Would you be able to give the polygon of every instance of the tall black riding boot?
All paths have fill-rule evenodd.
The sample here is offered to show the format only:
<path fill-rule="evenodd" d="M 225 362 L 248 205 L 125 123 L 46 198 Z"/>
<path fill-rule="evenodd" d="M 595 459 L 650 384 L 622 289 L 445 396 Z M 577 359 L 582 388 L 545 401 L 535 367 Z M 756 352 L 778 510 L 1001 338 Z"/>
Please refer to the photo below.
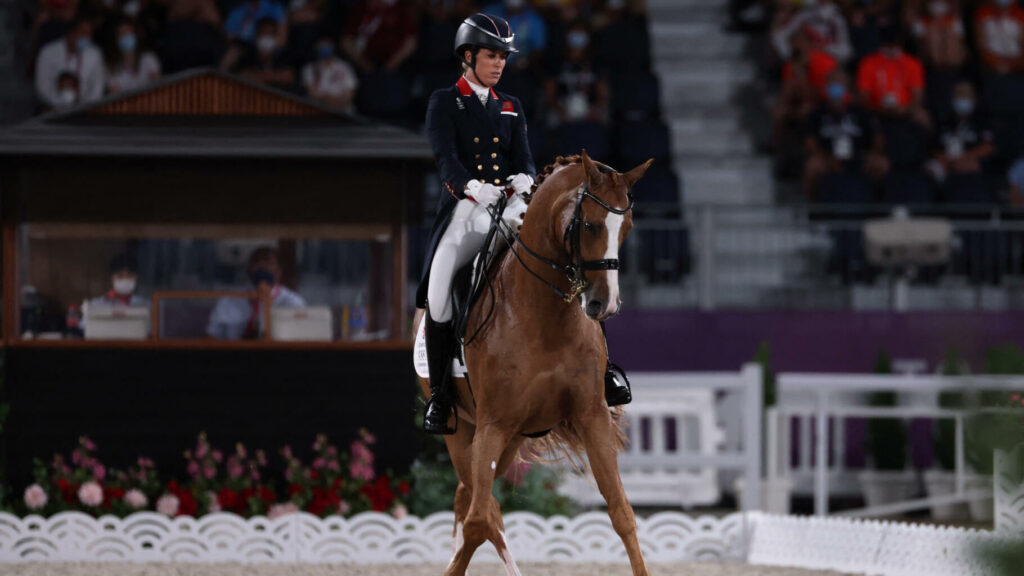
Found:
<path fill-rule="evenodd" d="M 629 381 L 624 371 L 610 360 L 604 324 L 605 323 L 601 322 L 602 333 L 605 337 L 605 342 L 606 352 L 608 359 L 605 376 L 605 394 L 607 403 L 609 407 L 628 404 L 632 401 L 631 388 Z"/>
<path fill-rule="evenodd" d="M 423 425 L 425 432 L 433 434 L 452 434 L 456 431 L 448 426 L 448 421 L 451 415 L 454 402 L 454 388 L 450 375 L 455 349 L 457 343 L 454 336 L 453 322 L 438 323 L 433 321 L 427 313 L 425 320 L 426 324 L 425 335 L 431 395 L 427 402 Z"/>

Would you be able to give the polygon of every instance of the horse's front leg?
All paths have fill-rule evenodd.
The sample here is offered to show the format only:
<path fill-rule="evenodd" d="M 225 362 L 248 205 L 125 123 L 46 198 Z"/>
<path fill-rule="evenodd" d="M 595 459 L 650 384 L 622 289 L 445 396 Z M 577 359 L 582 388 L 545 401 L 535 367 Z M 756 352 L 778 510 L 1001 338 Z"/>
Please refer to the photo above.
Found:
<path fill-rule="evenodd" d="M 492 533 L 490 541 L 498 553 L 503 563 L 507 576 L 522 576 L 508 546 L 505 536 L 505 530 L 500 508 L 497 501 L 492 495 L 490 502 L 490 524 L 496 528 Z M 496 476 L 504 476 L 517 457 L 524 440 L 521 436 L 515 436 L 508 444 L 497 465 Z"/>
<path fill-rule="evenodd" d="M 504 452 L 508 434 L 504 432 L 497 425 L 489 424 L 477 427 L 472 443 L 471 478 L 461 480 L 468 485 L 471 496 L 469 508 L 463 526 L 461 547 L 457 550 L 445 572 L 445 576 L 463 576 L 476 549 L 487 540 L 504 540 L 499 527 L 495 522 L 496 517 L 500 522 L 500 511 L 493 500 L 492 487 L 498 466 L 498 462 Z"/>
<path fill-rule="evenodd" d="M 627 499 L 619 474 L 617 458 L 618 454 L 618 443 L 617 432 L 607 408 L 603 404 L 596 406 L 575 424 L 583 439 L 590 466 L 601 493 L 608 505 L 608 511 L 613 527 L 625 545 L 634 576 L 649 576 L 638 540 L 635 516 L 632 508 Z"/>

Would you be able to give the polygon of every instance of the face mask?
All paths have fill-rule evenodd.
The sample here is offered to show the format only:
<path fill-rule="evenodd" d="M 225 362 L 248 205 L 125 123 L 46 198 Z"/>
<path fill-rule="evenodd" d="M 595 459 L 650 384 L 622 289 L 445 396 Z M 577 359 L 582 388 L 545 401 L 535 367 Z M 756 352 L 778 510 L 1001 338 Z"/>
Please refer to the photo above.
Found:
<path fill-rule="evenodd" d="M 127 2 L 123 5 L 123 12 L 127 17 L 133 18 L 137 16 L 141 10 L 140 2 L 136 0 L 131 1 Z"/>
<path fill-rule="evenodd" d="M 579 31 L 575 31 L 570 33 L 567 38 L 567 43 L 570 48 L 578 50 L 585 48 L 589 44 L 589 39 L 587 33 Z"/>
<path fill-rule="evenodd" d="M 955 98 L 953 101 L 953 108 L 956 113 L 961 116 L 967 116 L 973 113 L 975 104 L 973 99 L 969 98 Z"/>
<path fill-rule="evenodd" d="M 277 43 L 276 39 L 272 36 L 260 36 L 257 41 L 257 47 L 260 52 L 266 54 L 273 52 L 275 50 Z"/>
<path fill-rule="evenodd" d="M 264 269 L 260 269 L 250 272 L 250 279 L 253 285 L 258 287 L 260 283 L 266 283 L 272 286 L 276 284 L 276 278 L 272 273 Z"/>
<path fill-rule="evenodd" d="M 842 102 L 846 95 L 846 88 L 842 83 L 836 82 L 830 82 L 826 88 L 826 94 L 829 100 L 833 102 Z"/>
<path fill-rule="evenodd" d="M 126 54 L 135 52 L 137 45 L 137 38 L 133 33 L 128 35 L 120 36 L 118 38 L 118 45 L 121 52 Z"/>
<path fill-rule="evenodd" d="M 949 5 L 944 1 L 937 1 L 929 3 L 929 11 L 933 17 L 939 17 L 944 16 L 949 13 Z"/>
<path fill-rule="evenodd" d="M 76 49 L 79 53 L 84 52 L 92 45 L 91 39 L 88 37 L 80 37 L 76 42 Z"/>
<path fill-rule="evenodd" d="M 327 44 L 317 46 L 317 51 L 318 57 L 325 60 L 330 58 L 334 55 L 334 51 L 333 46 Z"/>
<path fill-rule="evenodd" d="M 58 95 L 58 100 L 61 105 L 67 106 L 71 106 L 76 102 L 77 98 L 77 91 L 70 88 L 59 90 Z"/>
<path fill-rule="evenodd" d="M 133 278 L 123 278 L 113 280 L 113 287 L 116 294 L 123 296 L 127 296 L 133 294 L 136 288 L 137 280 Z"/>

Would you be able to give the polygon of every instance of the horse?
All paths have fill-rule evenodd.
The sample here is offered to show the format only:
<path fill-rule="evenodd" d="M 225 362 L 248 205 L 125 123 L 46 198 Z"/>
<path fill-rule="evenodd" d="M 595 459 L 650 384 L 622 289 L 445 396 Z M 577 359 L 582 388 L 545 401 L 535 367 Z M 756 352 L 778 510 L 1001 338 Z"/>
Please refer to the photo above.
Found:
<path fill-rule="evenodd" d="M 521 576 L 507 545 L 500 509 L 492 494 L 493 481 L 513 464 L 523 448 L 533 447 L 533 454 L 551 454 L 554 448 L 580 463 L 584 450 L 615 530 L 625 545 L 634 576 L 649 574 L 638 542 L 635 517 L 619 476 L 617 456 L 625 441 L 617 421 L 622 409 L 609 409 L 603 393 L 607 352 L 600 323 L 619 312 L 621 303 L 618 284 L 618 250 L 633 226 L 631 186 L 643 176 L 653 159 L 622 175 L 589 158 L 584 149 L 582 155 L 558 159 L 541 174 L 523 217 L 518 240 L 506 238 L 511 247 L 491 267 L 491 291 L 484 291 L 469 312 L 467 327 L 481 327 L 464 348 L 469 379 L 457 378 L 456 433 L 443 437 L 458 477 L 455 499 L 454 554 L 444 576 L 463 576 L 476 549 L 486 541 L 491 541 L 502 559 L 507 576 Z M 419 378 L 424 394 L 429 396 L 429 379 Z M 528 437 L 537 437 L 548 434 L 524 447 Z"/>

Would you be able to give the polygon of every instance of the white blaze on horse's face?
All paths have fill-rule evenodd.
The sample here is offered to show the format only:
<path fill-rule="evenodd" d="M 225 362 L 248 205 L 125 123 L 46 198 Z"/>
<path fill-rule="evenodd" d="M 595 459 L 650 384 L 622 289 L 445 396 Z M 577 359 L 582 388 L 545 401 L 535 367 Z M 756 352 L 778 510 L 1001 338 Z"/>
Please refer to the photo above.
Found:
<path fill-rule="evenodd" d="M 618 259 L 620 233 L 625 217 L 624 215 L 619 215 L 609 212 L 605 221 L 605 227 L 607 231 L 607 247 L 604 259 Z M 618 276 L 618 270 L 607 270 L 606 275 L 608 290 L 608 299 L 604 315 L 611 316 L 618 313 L 620 304 L 620 298 Z"/>

